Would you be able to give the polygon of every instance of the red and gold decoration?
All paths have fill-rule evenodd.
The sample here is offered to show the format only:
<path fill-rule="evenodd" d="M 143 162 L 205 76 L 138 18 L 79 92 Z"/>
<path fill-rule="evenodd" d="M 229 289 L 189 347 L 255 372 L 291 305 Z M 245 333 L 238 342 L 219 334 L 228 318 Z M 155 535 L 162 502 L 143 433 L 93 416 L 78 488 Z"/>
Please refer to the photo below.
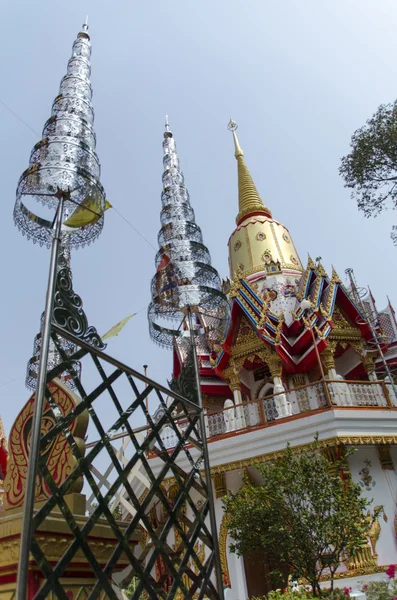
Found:
<path fill-rule="evenodd" d="M 30 398 L 18 415 L 11 429 L 9 439 L 9 454 L 4 485 L 4 510 L 21 506 L 23 502 L 26 483 L 26 477 L 33 413 L 34 393 Z M 74 468 L 76 464 L 76 459 L 64 434 L 60 433 L 45 449 L 41 456 L 45 456 L 47 466 L 57 486 L 65 480 Z M 68 387 L 59 380 L 55 380 L 49 383 L 49 389 L 53 399 L 64 417 L 79 404 L 79 399 Z M 88 413 L 84 411 L 70 423 L 69 429 L 81 451 L 84 451 L 84 438 L 88 423 Z M 56 423 L 53 413 L 48 403 L 46 403 L 42 421 L 42 435 L 49 431 Z M 36 485 L 35 501 L 39 502 L 48 498 L 52 495 L 45 481 L 37 478 Z M 74 486 L 73 492 L 80 492 L 83 486 L 82 480 Z"/>

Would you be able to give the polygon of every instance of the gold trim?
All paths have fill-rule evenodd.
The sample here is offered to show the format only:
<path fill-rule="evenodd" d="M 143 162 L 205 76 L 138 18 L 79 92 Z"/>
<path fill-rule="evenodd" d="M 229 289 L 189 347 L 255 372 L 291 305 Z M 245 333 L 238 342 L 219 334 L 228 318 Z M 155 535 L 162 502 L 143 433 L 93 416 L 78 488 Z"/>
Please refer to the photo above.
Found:
<path fill-rule="evenodd" d="M 252 268 L 254 263 L 251 245 L 250 242 L 250 238 L 248 233 L 248 229 L 246 226 L 245 231 L 245 236 L 247 247 L 248 255 L 250 263 L 250 267 Z"/>
<path fill-rule="evenodd" d="M 215 494 L 217 499 L 221 498 L 225 496 L 227 492 L 226 482 L 224 473 L 215 473 L 212 475 L 213 485 L 214 483 Z"/>
<path fill-rule="evenodd" d="M 335 573 L 334 579 L 346 579 L 356 577 L 385 572 L 391 565 L 383 565 L 380 566 L 347 570 L 339 573 Z M 324 574 L 319 577 L 321 582 L 330 580 L 330 575 Z"/>
<path fill-rule="evenodd" d="M 228 564 L 228 560 L 227 555 L 228 555 L 226 543 L 227 543 L 228 526 L 230 519 L 230 515 L 224 512 L 222 519 L 219 532 L 219 548 L 221 567 L 223 577 L 230 586 L 230 576 Z"/>
<path fill-rule="evenodd" d="M 389 445 L 379 445 L 377 446 L 378 452 L 378 454 L 382 470 L 394 470 L 394 467 L 393 460 L 390 453 L 390 449 Z"/>
<path fill-rule="evenodd" d="M 284 256 L 281 249 L 278 238 L 275 231 L 274 224 L 273 222 L 270 222 L 270 228 L 272 232 L 273 238 L 278 252 L 281 260 L 281 262 L 285 264 L 285 261 Z"/>
<path fill-rule="evenodd" d="M 328 438 L 319 441 L 320 448 L 325 448 L 329 446 L 340 445 L 351 445 L 355 446 L 360 445 L 397 445 L 397 435 L 389 436 L 346 436 Z M 255 462 L 259 462 L 276 459 L 284 455 L 285 449 L 263 454 L 240 460 L 222 464 L 211 468 L 211 473 L 221 473 L 245 468 L 252 465 Z M 310 445 L 310 443 L 298 445 L 293 447 L 293 451 L 296 452 Z"/>

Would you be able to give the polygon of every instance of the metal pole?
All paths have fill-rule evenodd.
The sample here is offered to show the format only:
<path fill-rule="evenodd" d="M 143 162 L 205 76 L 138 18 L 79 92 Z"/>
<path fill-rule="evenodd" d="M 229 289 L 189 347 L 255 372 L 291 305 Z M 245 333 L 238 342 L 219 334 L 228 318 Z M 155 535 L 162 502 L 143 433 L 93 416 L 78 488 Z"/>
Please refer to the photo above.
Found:
<path fill-rule="evenodd" d="M 191 344 L 192 348 L 198 401 L 200 412 L 200 426 L 202 439 L 205 477 L 208 489 L 209 507 L 209 513 L 215 558 L 215 573 L 218 592 L 220 600 L 224 600 L 223 581 L 220 558 L 214 500 L 208 450 L 204 412 L 200 381 L 199 369 L 196 346 L 195 342 L 191 309 L 190 305 L 187 305 L 187 312 Z"/>
<path fill-rule="evenodd" d="M 145 401 L 145 405 L 147 413 L 149 410 L 149 395 L 147 395 Z M 144 376 L 147 377 L 147 373 L 148 365 L 143 365 L 144 371 Z M 148 383 L 145 384 L 145 390 L 148 386 Z"/>
<path fill-rule="evenodd" d="M 366 323 L 369 327 L 373 337 L 372 339 L 375 345 L 385 369 L 386 373 L 390 380 L 391 385 L 395 396 L 397 399 L 397 387 L 395 383 L 388 365 L 384 354 L 378 339 L 378 336 L 375 328 L 373 325 L 371 317 L 368 313 L 366 308 L 363 302 L 355 280 L 354 273 L 352 268 L 345 269 L 345 272 L 349 278 L 352 292 L 355 300 L 361 312 Z M 375 371 L 376 374 L 376 368 Z"/>
<path fill-rule="evenodd" d="M 327 402 L 330 407 L 332 404 L 329 392 L 328 386 L 325 380 L 325 376 L 323 367 L 318 349 L 316 340 L 314 334 L 310 319 L 310 317 L 308 313 L 309 309 L 306 309 L 306 313 L 307 313 L 305 321 L 306 326 L 308 327 L 311 333 L 313 343 L 315 350 L 316 355 L 320 370 L 321 376 L 323 382 L 324 390 Z"/>
<path fill-rule="evenodd" d="M 59 248 L 61 240 L 61 233 L 64 199 L 64 192 L 59 192 L 59 202 L 54 223 L 54 233 L 52 243 L 50 263 L 41 344 L 41 349 L 35 398 L 33 410 L 33 417 L 25 494 L 23 509 L 23 517 L 21 534 L 16 596 L 18 600 L 26 600 L 28 585 L 29 556 L 33 531 L 33 514 L 35 499 L 36 475 L 40 449 L 41 424 L 45 398 L 48 359 L 56 280 Z"/>

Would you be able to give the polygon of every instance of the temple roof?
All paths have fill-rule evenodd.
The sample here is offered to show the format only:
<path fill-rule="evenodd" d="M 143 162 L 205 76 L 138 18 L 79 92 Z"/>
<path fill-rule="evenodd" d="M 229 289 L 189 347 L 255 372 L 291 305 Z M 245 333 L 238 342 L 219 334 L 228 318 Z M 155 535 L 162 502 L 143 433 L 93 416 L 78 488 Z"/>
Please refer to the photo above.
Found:
<path fill-rule="evenodd" d="M 327 275 L 321 264 L 316 265 L 309 256 L 307 267 L 300 280 L 297 290 L 289 292 L 296 297 L 295 307 L 291 318 L 287 321 L 283 313 L 275 314 L 271 309 L 272 299 L 268 291 L 261 295 L 255 290 L 255 285 L 243 279 L 236 280 L 231 284 L 230 295 L 232 300 L 231 317 L 227 333 L 217 352 L 211 357 L 215 372 L 221 376 L 234 352 L 233 348 L 236 342 L 242 318 L 248 323 L 252 331 L 249 351 L 253 357 L 262 345 L 275 352 L 282 360 L 285 373 L 295 373 L 309 371 L 316 363 L 316 355 L 310 328 L 314 331 L 317 347 L 320 352 L 327 347 L 329 337 L 334 329 L 344 328 L 345 334 L 355 340 L 370 340 L 371 333 L 359 310 L 333 268 L 331 278 Z M 299 305 L 303 299 L 309 300 L 313 310 L 308 318 L 310 327 L 306 326 L 304 311 Z"/>

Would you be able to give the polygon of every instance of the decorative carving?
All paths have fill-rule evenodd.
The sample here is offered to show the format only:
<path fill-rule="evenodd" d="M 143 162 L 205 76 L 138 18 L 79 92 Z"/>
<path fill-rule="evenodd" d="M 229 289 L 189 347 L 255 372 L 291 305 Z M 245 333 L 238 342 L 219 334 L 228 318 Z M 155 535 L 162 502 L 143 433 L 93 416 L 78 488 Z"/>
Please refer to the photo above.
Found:
<path fill-rule="evenodd" d="M 338 450 L 336 446 L 328 446 L 330 447 L 325 447 L 322 451 L 323 455 L 326 457 L 329 463 L 329 470 L 331 475 L 334 476 L 337 474 L 337 466 L 338 454 Z"/>
<path fill-rule="evenodd" d="M 220 527 L 219 536 L 219 543 L 220 559 L 221 565 L 224 584 L 226 587 L 231 588 L 230 576 L 227 557 L 228 553 L 227 550 L 227 546 L 228 524 L 230 521 L 230 514 L 224 513 L 221 523 Z"/>
<path fill-rule="evenodd" d="M 4 509 L 14 508 L 22 505 L 25 493 L 27 467 L 33 414 L 34 393 L 30 398 L 18 415 L 10 431 L 9 448 L 9 457 L 6 476 L 4 482 L 4 489 L 5 493 L 4 504 Z M 42 452 L 41 457 L 46 459 L 47 466 L 57 486 L 61 485 L 75 467 L 77 461 L 64 434 L 60 433 Z M 81 400 L 66 386 L 56 379 L 48 384 L 51 395 L 62 415 L 66 416 Z M 80 449 L 83 454 L 85 449 L 84 438 L 88 423 L 88 413 L 84 411 L 69 424 L 69 429 Z M 42 420 L 42 435 L 49 431 L 57 422 L 48 403 L 46 402 Z M 37 478 L 35 497 L 36 502 L 45 500 L 52 495 L 45 481 Z M 80 492 L 83 486 L 83 480 L 81 476 L 74 484 L 69 492 Z"/>
<path fill-rule="evenodd" d="M 374 353 L 367 352 L 363 357 L 363 365 L 367 373 L 369 374 L 375 371 Z"/>
<path fill-rule="evenodd" d="M 188 399 L 196 404 L 198 403 L 197 391 L 193 358 L 191 348 L 186 360 L 178 377 L 173 377 L 169 384 L 171 390 Z"/>
<path fill-rule="evenodd" d="M 237 296 L 239 290 L 241 286 L 241 280 L 239 276 L 235 272 L 233 280 L 230 282 L 229 297 L 231 299 Z"/>
<path fill-rule="evenodd" d="M 212 475 L 212 477 L 214 485 L 216 498 L 220 498 L 226 495 L 227 491 L 226 482 L 224 473 L 216 473 Z"/>
<path fill-rule="evenodd" d="M 300 373 L 292 376 L 292 381 L 294 388 L 305 385 L 305 375 L 304 373 Z"/>
<path fill-rule="evenodd" d="M 336 475 L 339 467 L 339 471 L 341 475 L 344 480 L 351 480 L 351 475 L 343 446 L 336 445 L 334 446 L 325 446 L 322 451 L 325 456 L 329 462 L 329 470 L 332 475 Z"/>
<path fill-rule="evenodd" d="M 359 577 L 371 574 L 380 573 L 384 573 L 388 569 L 390 565 L 384 565 L 382 566 L 375 566 L 367 568 L 363 568 L 351 569 L 335 573 L 334 579 L 343 579 L 355 577 Z M 329 581 L 329 574 L 326 573 L 320 576 L 320 581 Z"/>
<path fill-rule="evenodd" d="M 56 288 L 54 300 L 53 322 L 70 333 L 99 350 L 105 349 L 106 345 L 102 341 L 95 327 L 89 325 L 83 307 L 82 299 L 73 290 L 71 270 L 66 266 L 58 272 L 56 282 Z"/>
<path fill-rule="evenodd" d="M 381 528 L 379 520 L 379 515 L 383 510 L 383 506 L 377 506 L 373 509 L 376 516 L 374 521 L 369 509 L 364 520 L 368 525 L 368 529 L 366 533 L 367 543 L 358 550 L 354 557 L 349 560 L 349 569 L 370 568 L 377 567 L 377 561 L 378 555 L 376 551 L 376 545 L 379 538 Z M 386 516 L 383 512 L 384 520 L 388 521 Z"/>
<path fill-rule="evenodd" d="M 279 321 L 277 325 L 276 332 L 275 340 L 275 344 L 278 345 L 280 344 L 281 336 L 284 320 L 284 314 L 282 311 L 279 316 Z"/>
<path fill-rule="evenodd" d="M 240 391 L 241 389 L 240 372 L 237 373 L 228 378 L 229 388 L 230 386 L 231 391 Z"/>
<path fill-rule="evenodd" d="M 282 374 L 282 361 L 280 357 L 274 352 L 269 356 L 267 357 L 266 361 L 269 367 L 271 374 L 273 378 L 276 377 L 280 378 Z"/>
<path fill-rule="evenodd" d="M 321 352 L 321 357 L 325 370 L 328 371 L 332 369 L 335 369 L 335 365 L 334 352 L 333 348 L 329 345 Z"/>
<path fill-rule="evenodd" d="M 334 283 L 342 283 L 342 282 L 339 276 L 334 267 L 333 265 L 332 267 L 332 271 L 331 282 Z"/>
<path fill-rule="evenodd" d="M 261 341 L 259 337 L 248 323 L 245 317 L 241 321 L 238 335 L 235 343 L 231 349 L 231 355 L 234 360 L 241 358 L 246 357 L 250 354 L 258 352 L 266 351 L 266 347 L 263 341 Z M 272 350 L 268 349 L 268 353 L 270 354 Z"/>
<path fill-rule="evenodd" d="M 376 481 L 374 480 L 373 479 L 370 473 L 370 468 L 372 467 L 372 463 L 369 459 L 365 459 L 364 462 L 364 467 L 359 471 L 360 479 L 360 485 L 361 487 L 365 487 L 365 489 L 369 491 L 376 485 Z"/>
<path fill-rule="evenodd" d="M 394 470 L 394 467 L 393 460 L 390 453 L 390 446 L 388 445 L 378 445 L 377 447 L 380 463 L 383 470 Z"/>
<path fill-rule="evenodd" d="M 346 445 L 356 446 L 361 445 L 397 445 L 397 435 L 389 436 L 343 436 L 330 438 L 318 441 L 320 448 L 327 448 L 331 446 Z M 219 472 L 226 472 L 243 469 L 255 463 L 270 460 L 274 460 L 284 455 L 284 450 L 253 456 L 252 457 L 215 466 L 211 470 L 212 474 Z M 308 444 L 304 444 L 293 447 L 293 452 L 298 452 L 303 448 L 308 446 Z M 350 474 L 346 473 L 347 477 Z"/>
<path fill-rule="evenodd" d="M 339 308 L 335 307 L 332 314 L 332 321 L 334 326 L 330 334 L 330 339 L 343 340 L 360 340 L 362 336 L 359 328 L 349 323 Z"/>

